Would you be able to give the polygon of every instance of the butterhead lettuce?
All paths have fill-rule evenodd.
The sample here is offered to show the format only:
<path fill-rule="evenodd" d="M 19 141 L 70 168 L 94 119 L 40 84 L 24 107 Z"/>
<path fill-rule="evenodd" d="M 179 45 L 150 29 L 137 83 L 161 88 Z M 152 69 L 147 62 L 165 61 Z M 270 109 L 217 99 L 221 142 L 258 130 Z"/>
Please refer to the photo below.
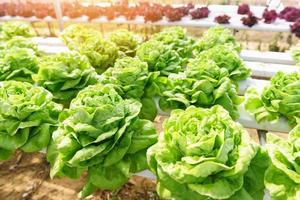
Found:
<path fill-rule="evenodd" d="M 87 58 L 75 52 L 71 52 L 69 53 L 63 53 L 50 55 L 45 57 L 40 61 L 38 73 L 33 76 L 34 81 L 39 85 L 45 88 L 50 91 L 53 95 L 55 100 L 62 103 L 67 104 L 73 99 L 80 90 L 88 86 L 88 85 L 95 84 L 97 81 L 95 69 L 91 66 Z"/>
<path fill-rule="evenodd" d="M 248 89 L 245 94 L 245 109 L 254 115 L 257 121 L 259 122 L 267 120 L 268 121 L 272 121 L 276 120 L 280 117 L 286 117 L 289 123 L 292 127 L 296 125 L 300 117 L 300 72 L 295 72 L 287 74 L 282 72 L 278 72 L 271 80 L 270 85 L 264 88 L 262 94 L 259 94 L 257 90 L 253 88 Z"/>
<path fill-rule="evenodd" d="M 145 62 L 147 62 L 149 71 L 152 72 L 159 71 L 162 76 L 166 76 L 170 74 L 171 73 L 177 73 L 181 71 L 182 71 L 181 63 L 181 59 L 178 53 L 169 46 L 164 44 L 164 43 L 159 41 L 153 40 L 149 40 L 138 47 L 136 54 L 139 59 Z"/>
<path fill-rule="evenodd" d="M 60 117 L 59 127 L 53 134 L 53 142 L 48 153 L 48 159 L 51 164 L 51 177 L 56 176 L 68 176 L 74 178 L 78 177 L 83 171 L 88 171 L 88 178 L 81 194 L 81 198 L 89 195 L 98 188 L 111 190 L 116 189 L 125 184 L 133 173 L 143 170 L 147 168 L 146 153 L 146 149 L 151 145 L 156 142 L 157 138 L 156 132 L 153 123 L 147 120 L 143 120 L 138 117 L 142 104 L 135 99 L 124 99 L 115 91 L 113 86 L 108 84 L 104 85 L 98 84 L 83 89 L 72 102 L 69 110 L 66 110 Z"/>
<path fill-rule="evenodd" d="M 164 122 L 162 132 L 157 143 L 148 149 L 147 154 L 148 163 L 151 170 L 157 175 L 157 192 L 162 199 L 196 199 L 200 200 L 213 199 L 237 199 L 262 200 L 264 192 L 264 176 L 265 170 L 268 164 L 268 159 L 266 154 L 257 143 L 252 142 L 246 130 L 239 124 L 233 121 L 226 110 L 219 106 L 215 106 L 209 109 L 197 108 L 192 106 L 184 110 L 173 110 L 169 119 Z"/>
<path fill-rule="evenodd" d="M 267 135 L 267 142 L 266 146 L 271 162 L 270 166 L 266 172 L 265 178 L 265 182 L 266 188 L 270 191 L 270 195 L 273 200 L 291 200 L 300 199 L 300 125 L 297 125 L 289 134 L 288 140 L 281 138 L 275 134 L 269 133 Z"/>
<path fill-rule="evenodd" d="M 6 48 L 2 50 L 0 50 L 0 79 L 1 81 L 8 80 L 14 80 L 28 82 L 33 82 L 32 77 L 32 75 L 38 72 L 38 59 L 35 52 L 32 49 L 28 48 L 10 47 L 12 48 Z"/>
<path fill-rule="evenodd" d="M 108 40 L 103 39 L 99 31 L 89 28 L 87 28 L 81 25 L 71 25 L 62 32 L 61 37 L 69 48 L 72 50 L 78 51 L 81 54 L 86 56 L 91 64 L 96 70 L 96 72 L 100 74 L 104 72 L 108 68 L 113 66 L 115 61 L 118 57 L 118 48 L 116 44 Z"/>
<path fill-rule="evenodd" d="M 26 152 L 35 152 L 47 147 L 52 133 L 57 127 L 58 116 L 62 108 L 62 106 L 53 102 L 51 93 L 41 87 L 34 86 L 26 82 L 10 81 L 1 82 L 0 91 L 0 160 L 7 160 L 17 149 L 21 149 Z"/>

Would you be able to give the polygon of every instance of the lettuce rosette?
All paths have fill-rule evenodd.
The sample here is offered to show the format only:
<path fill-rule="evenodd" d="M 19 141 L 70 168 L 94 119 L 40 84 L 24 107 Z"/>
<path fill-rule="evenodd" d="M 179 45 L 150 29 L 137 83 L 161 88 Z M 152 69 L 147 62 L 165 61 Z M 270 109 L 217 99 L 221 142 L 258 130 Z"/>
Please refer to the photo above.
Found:
<path fill-rule="evenodd" d="M 1 81 L 8 80 L 14 80 L 28 82 L 32 83 L 33 82 L 32 77 L 32 75 L 38 72 L 38 59 L 35 51 L 29 48 L 25 48 L 14 47 L 10 48 L 6 48 L 2 50 L 0 50 L 0 79 Z"/>
<path fill-rule="evenodd" d="M 140 117 L 144 119 L 154 120 L 157 114 L 156 106 L 152 97 L 145 93 L 145 91 L 151 83 L 152 77 L 156 75 L 148 72 L 148 67 L 146 62 L 143 62 L 137 58 L 127 57 L 123 57 L 125 58 L 118 59 L 115 64 L 113 68 L 109 68 L 106 72 L 103 73 L 99 81 L 104 84 L 112 84 L 117 92 L 122 96 L 122 98 L 128 99 L 132 98 L 140 101 L 143 105 L 142 109 L 140 113 Z"/>
<path fill-rule="evenodd" d="M 293 49 L 292 47 L 292 52 L 291 52 L 293 60 L 297 62 L 297 65 L 300 65 L 300 41 Z"/>
<path fill-rule="evenodd" d="M 53 102 L 51 93 L 41 87 L 34 86 L 29 83 L 13 81 L 1 82 L 0 91 L 0 160 L 7 160 L 18 148 L 26 152 L 35 152 L 47 147 L 52 133 L 57 127 L 58 116 L 62 108 L 62 106 Z"/>
<path fill-rule="evenodd" d="M 203 35 L 195 44 L 195 51 L 197 52 L 201 52 L 209 49 L 219 45 L 225 45 L 225 44 L 229 46 L 238 53 L 241 51 L 241 46 L 236 40 L 233 34 L 232 35 L 232 31 L 221 26 L 216 26 L 207 30 Z"/>
<path fill-rule="evenodd" d="M 97 81 L 95 69 L 91 66 L 87 58 L 75 52 L 68 53 L 63 53 L 50 55 L 42 58 L 39 64 L 39 69 L 37 74 L 33 75 L 33 80 L 39 85 L 45 88 L 50 91 L 53 95 L 55 100 L 62 103 L 67 104 L 73 99 L 80 90 L 88 86 L 88 85 L 95 84 Z"/>
<path fill-rule="evenodd" d="M 288 140 L 281 138 L 275 134 L 269 133 L 267 135 L 267 142 L 266 146 L 271 162 L 271 163 L 265 174 L 265 184 L 270 193 L 272 200 L 293 200 L 300 199 L 300 125 L 297 125 L 289 134 L 289 138 Z"/>
<path fill-rule="evenodd" d="M 69 48 L 72 50 L 78 51 L 81 54 L 87 56 L 92 66 L 96 69 L 97 73 L 101 74 L 108 68 L 113 66 L 115 61 L 118 57 L 118 48 L 115 43 L 109 41 L 102 38 L 101 33 L 93 29 L 85 27 L 81 25 L 71 25 L 62 32 L 61 37 Z"/>
<path fill-rule="evenodd" d="M 147 83 L 149 75 L 147 63 L 142 61 L 137 58 L 127 57 L 123 57 L 125 58 L 118 59 L 113 67 L 106 70 L 102 75 L 101 79 L 99 80 L 106 84 L 110 83 L 115 85 L 116 89 L 123 98 L 129 98 L 140 99 L 143 95 L 145 87 Z"/>
<path fill-rule="evenodd" d="M 157 82 L 161 80 L 156 80 L 157 84 L 160 88 L 160 98 L 159 103 L 162 110 L 167 111 L 176 108 L 180 108 L 184 109 L 191 105 L 208 108 L 214 105 L 222 105 L 230 114 L 235 120 L 239 115 L 236 107 L 243 101 L 238 95 L 236 85 L 230 80 L 228 71 L 223 68 L 219 68 L 215 62 L 211 60 L 206 60 L 192 59 L 188 64 L 184 73 L 172 74 L 163 82 Z"/>
<path fill-rule="evenodd" d="M 31 37 L 37 36 L 34 30 L 28 23 L 17 21 L 10 21 L 12 22 L 7 22 L 3 23 L 0 27 L 0 40 L 4 40 L 5 41 L 10 39 L 16 36 Z"/>
<path fill-rule="evenodd" d="M 142 43 L 143 39 L 138 35 L 125 29 L 119 29 L 109 34 L 109 41 L 110 41 L 116 44 L 119 49 L 120 52 L 126 56 L 131 56 L 131 57 L 135 56 L 136 50 L 139 44 L 140 45 Z"/>
<path fill-rule="evenodd" d="M 5 47 L 6 48 L 8 49 L 16 47 L 21 48 L 25 48 L 32 49 L 38 57 L 39 56 L 43 53 L 38 49 L 38 45 L 30 39 L 22 36 L 16 36 L 6 42 Z"/>
<path fill-rule="evenodd" d="M 246 91 L 245 96 L 245 109 L 255 116 L 255 117 L 258 122 L 267 121 L 274 121 L 282 117 L 287 118 L 289 123 L 292 127 L 296 125 L 300 118 L 300 72 L 295 72 L 287 74 L 282 72 L 278 72 L 271 80 L 270 85 L 264 88 L 261 94 L 254 88 L 250 88 Z"/>
<path fill-rule="evenodd" d="M 163 123 L 163 131 L 160 136 L 157 143 L 148 149 L 147 154 L 148 164 L 150 168 L 157 176 L 157 192 L 162 199 L 174 199 L 178 200 L 191 199 L 203 200 L 214 199 L 223 199 L 238 200 L 242 199 L 257 200 L 262 200 L 264 193 L 264 177 L 265 171 L 268 165 L 268 158 L 266 153 L 260 148 L 259 144 L 254 143 L 246 131 L 240 124 L 233 121 L 226 110 L 219 106 L 215 106 L 210 109 L 197 108 L 192 106 L 184 110 L 173 110 L 170 117 Z"/>
<path fill-rule="evenodd" d="M 104 85 L 98 84 L 83 89 L 72 102 L 69 109 L 60 115 L 59 127 L 53 134 L 53 142 L 50 147 L 48 153 L 48 159 L 51 164 L 51 177 L 56 176 L 67 176 L 73 178 L 79 177 L 82 172 L 87 170 L 88 172 L 86 183 L 81 193 L 81 197 L 85 197 L 89 195 L 98 188 L 112 190 L 117 189 L 121 186 L 126 183 L 132 174 L 147 168 L 146 153 L 146 149 L 157 141 L 157 135 L 153 123 L 147 120 L 143 120 L 138 117 L 142 104 L 135 99 L 124 99 L 115 91 L 113 86 L 108 84 Z"/>
<path fill-rule="evenodd" d="M 155 40 L 163 42 L 164 44 L 169 46 L 178 53 L 182 60 L 182 65 L 186 64 L 187 60 L 193 56 L 193 49 L 194 41 L 193 39 L 188 37 L 186 33 L 186 29 L 181 28 L 183 27 L 175 26 L 177 27 L 173 27 L 167 28 L 160 32 L 155 34 L 151 37 L 151 40 Z"/>
<path fill-rule="evenodd" d="M 228 71 L 230 79 L 236 82 L 246 79 L 250 74 L 251 70 L 247 68 L 237 52 L 233 50 L 230 46 L 226 45 L 217 45 L 196 55 L 196 59 L 201 60 L 210 59 L 214 61 L 220 68 L 224 68 Z"/>
<path fill-rule="evenodd" d="M 145 62 L 147 62 L 149 71 L 152 72 L 159 71 L 162 76 L 166 76 L 170 74 L 171 73 L 177 73 L 181 71 L 182 71 L 181 63 L 181 59 L 178 53 L 170 47 L 171 46 L 166 45 L 162 42 L 154 40 L 149 40 L 138 47 L 136 54 L 139 59 Z"/>

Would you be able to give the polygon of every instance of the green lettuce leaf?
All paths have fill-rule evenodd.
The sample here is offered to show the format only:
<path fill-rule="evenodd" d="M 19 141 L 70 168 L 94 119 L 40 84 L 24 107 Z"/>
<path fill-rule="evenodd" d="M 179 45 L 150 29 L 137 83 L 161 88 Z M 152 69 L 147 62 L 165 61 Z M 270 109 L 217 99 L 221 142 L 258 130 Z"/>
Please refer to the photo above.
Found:
<path fill-rule="evenodd" d="M 51 93 L 41 87 L 33 86 L 29 83 L 13 81 L 8 81 L 4 82 L 1 82 L 0 91 L 0 159 L 7 159 L 19 148 L 26 152 L 35 152 L 47 147 L 52 133 L 57 127 L 58 114 L 62 110 L 62 106 L 53 102 Z"/>
<path fill-rule="evenodd" d="M 73 99 L 80 90 L 88 86 L 97 82 L 95 69 L 91 66 L 88 60 L 85 56 L 82 56 L 75 52 L 68 53 L 63 53 L 50 55 L 42 58 L 39 65 L 39 70 L 37 74 L 33 75 L 33 80 L 39 85 L 45 88 L 51 92 L 54 96 L 55 100 L 62 103 L 67 104 Z"/>
<path fill-rule="evenodd" d="M 151 40 L 144 43 L 138 47 L 136 54 L 139 59 L 145 62 L 147 62 L 148 66 L 150 72 L 154 72 L 156 71 L 160 72 L 161 75 L 166 76 L 170 74 L 171 73 L 177 73 L 181 71 L 182 71 L 181 63 L 181 59 L 178 53 L 174 50 L 168 45 L 166 45 L 162 42 L 154 40 Z"/>
<path fill-rule="evenodd" d="M 238 105 L 243 101 L 237 94 L 237 89 L 235 84 L 230 80 L 228 71 L 223 68 L 219 68 L 215 62 L 211 60 L 192 59 L 188 64 L 184 73 L 172 74 L 163 82 L 161 79 L 155 82 L 161 88 L 159 93 L 160 99 L 160 106 L 165 112 L 175 108 L 180 108 L 184 109 L 190 105 L 194 105 L 200 107 L 210 107 L 217 104 L 223 106 L 230 114 L 234 119 L 238 117 L 237 105 Z"/>
<path fill-rule="evenodd" d="M 38 72 L 38 59 L 35 52 L 31 49 L 27 48 L 13 47 L 9 48 L 5 48 L 4 50 L 0 50 L 0 79 L 1 81 L 8 80 L 14 80 L 28 82 L 32 83 L 33 81 L 31 76 L 36 73 Z"/>
<path fill-rule="evenodd" d="M 269 156 L 271 160 L 271 163 L 265 175 L 265 183 L 266 187 L 270 192 L 271 198 L 274 200 L 292 200 L 300 198 L 300 147 L 300 138 L 299 140 L 300 132 L 300 125 L 298 125 L 290 132 L 288 140 L 283 139 L 276 135 L 271 133 L 267 133 L 267 142 L 266 147 L 268 151 Z"/>
<path fill-rule="evenodd" d="M 196 55 L 196 59 L 200 60 L 204 60 L 208 59 L 212 60 L 216 63 L 218 67 L 226 69 L 228 71 L 230 79 L 236 82 L 246 79 L 250 74 L 251 70 L 247 68 L 246 67 L 243 62 L 238 53 L 231 48 L 233 47 L 226 45 L 217 45 Z"/>
<path fill-rule="evenodd" d="M 292 127 L 296 125 L 300 117 L 300 72 L 295 72 L 287 74 L 282 72 L 278 72 L 275 76 L 272 77 L 270 85 L 264 88 L 262 94 L 259 94 L 255 89 L 251 88 L 248 89 L 245 94 L 245 109 L 254 115 L 257 121 L 260 122 L 267 120 L 268 121 L 272 121 L 276 120 L 280 117 L 286 117 L 289 123 Z"/>
<path fill-rule="evenodd" d="M 51 177 L 56 176 L 68 176 L 72 178 L 77 178 L 83 170 L 88 170 L 88 178 L 81 194 L 82 197 L 86 197 L 98 188 L 105 189 L 117 189 L 127 182 L 129 178 L 132 174 L 147 168 L 146 155 L 146 149 L 157 141 L 157 135 L 153 123 L 147 120 L 143 120 L 138 117 L 142 104 L 134 99 L 124 99 L 114 90 L 114 86 L 109 84 L 104 85 L 98 84 L 86 88 L 79 92 L 76 98 L 72 100 L 70 108 L 60 115 L 59 127 L 53 134 L 53 140 L 54 144 L 52 149 L 48 151 L 51 168 Z M 73 171 L 73 175 L 67 172 L 69 169 Z"/>
<path fill-rule="evenodd" d="M 185 65 L 187 63 L 188 59 L 192 57 L 193 55 L 194 41 L 193 39 L 188 37 L 185 29 L 181 27 L 177 26 L 174 27 L 166 28 L 161 31 L 161 32 L 154 34 L 151 38 L 151 40 L 161 41 L 162 42 L 166 45 L 170 46 L 172 50 L 175 50 L 179 55 L 181 59 L 181 65 Z"/>
<path fill-rule="evenodd" d="M 241 51 L 241 45 L 237 43 L 235 38 L 233 34 L 232 35 L 232 31 L 221 26 L 216 26 L 207 30 L 203 35 L 195 44 L 195 51 L 199 53 L 200 52 L 207 50 L 214 47 L 215 46 L 219 45 L 223 45 L 225 44 L 231 46 L 234 51 L 239 52 Z"/>
<path fill-rule="evenodd" d="M 62 33 L 61 37 L 69 48 L 72 50 L 78 51 L 81 54 L 86 56 L 91 64 L 96 70 L 100 74 L 104 72 L 108 68 L 113 66 L 115 61 L 118 57 L 118 48 L 115 43 L 109 41 L 102 38 L 101 33 L 93 29 L 85 27 L 81 25 L 76 24 L 68 26 Z"/>
<path fill-rule="evenodd" d="M 142 38 L 138 35 L 125 29 L 119 29 L 109 34 L 109 40 L 112 42 L 116 44 L 119 49 L 119 51 L 126 56 L 131 56 L 131 57 L 135 56 L 136 50 L 139 44 L 140 45 L 142 41 Z"/>
<path fill-rule="evenodd" d="M 35 32 L 32 27 L 28 23 L 24 22 L 16 21 L 10 21 L 12 22 L 7 22 L 3 23 L 0 27 L 0 40 L 4 40 L 5 41 L 10 39 L 14 37 L 15 36 L 32 37 L 36 36 Z"/>
<path fill-rule="evenodd" d="M 227 111 L 220 106 L 215 106 L 210 109 L 197 108 L 192 106 L 184 110 L 173 110 L 169 119 L 166 120 L 163 125 L 163 133 L 161 134 L 157 143 L 148 149 L 147 154 L 148 163 L 151 170 L 157 175 L 157 192 L 162 199 L 241 199 L 257 200 L 263 199 L 264 184 L 263 183 L 265 170 L 268 163 L 268 158 L 266 153 L 262 150 L 258 144 L 252 142 L 247 132 L 242 126 L 231 119 Z"/>

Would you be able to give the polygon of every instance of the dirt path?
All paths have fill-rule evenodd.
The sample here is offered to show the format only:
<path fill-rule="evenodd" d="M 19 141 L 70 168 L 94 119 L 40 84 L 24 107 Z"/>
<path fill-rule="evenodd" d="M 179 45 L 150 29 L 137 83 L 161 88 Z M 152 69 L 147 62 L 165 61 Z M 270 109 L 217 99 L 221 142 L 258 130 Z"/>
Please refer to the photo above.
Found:
<path fill-rule="evenodd" d="M 41 153 L 27 154 L 21 152 L 17 152 L 13 158 L 5 162 L 0 162 L 0 200 L 69 200 L 78 199 L 77 195 L 84 183 L 84 176 L 78 180 L 73 180 L 65 178 L 58 178 L 51 180 L 49 177 L 49 165 L 45 159 L 45 155 L 41 154 Z M 156 200 L 158 198 L 155 192 L 155 183 L 149 180 L 139 177 L 133 177 L 126 185 L 121 188 L 121 190 L 114 194 L 112 192 L 104 191 L 98 191 L 89 199 L 96 200 L 106 200 L 110 199 L 123 200 Z"/>

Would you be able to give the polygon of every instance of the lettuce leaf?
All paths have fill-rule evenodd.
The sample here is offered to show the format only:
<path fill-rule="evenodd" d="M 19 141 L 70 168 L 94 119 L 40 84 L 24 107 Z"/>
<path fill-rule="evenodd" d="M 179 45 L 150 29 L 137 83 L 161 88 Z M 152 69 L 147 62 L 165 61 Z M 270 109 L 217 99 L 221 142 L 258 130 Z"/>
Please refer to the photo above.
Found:
<path fill-rule="evenodd" d="M 1 81 L 8 80 L 14 80 L 28 82 L 32 83 L 33 81 L 31 76 L 36 73 L 38 72 L 38 59 L 35 52 L 31 49 L 27 48 L 12 47 L 10 48 L 5 48 L 4 50 L 0 50 L 0 79 Z"/>
<path fill-rule="evenodd" d="M 131 57 L 135 56 L 136 50 L 139 44 L 140 45 L 142 42 L 142 37 L 141 37 L 138 35 L 125 29 L 120 29 L 110 33 L 108 39 L 112 42 L 116 44 L 119 49 L 119 51 L 126 56 L 131 56 Z"/>
<path fill-rule="evenodd" d="M 16 149 L 21 149 L 26 152 L 35 152 L 47 147 L 53 131 L 56 129 L 57 125 L 58 115 L 62 109 L 62 106 L 53 102 L 51 93 L 41 87 L 34 86 L 26 82 L 7 81 L 1 82 L 0 91 L 0 160 L 4 160 L 9 158 L 14 153 Z"/>
<path fill-rule="evenodd" d="M 113 85 L 105 84 L 107 85 L 97 84 L 83 89 L 71 103 L 70 108 L 60 115 L 60 120 L 59 127 L 53 134 L 53 144 L 51 149 L 48 154 L 48 159 L 51 164 L 51 177 L 58 176 L 68 176 L 72 178 L 77 178 L 83 171 L 88 170 L 88 178 L 81 194 L 82 197 L 86 197 L 98 188 L 114 190 L 120 187 L 127 182 L 130 176 L 134 173 L 143 170 L 147 168 L 146 153 L 146 149 L 157 141 L 157 135 L 153 123 L 147 120 L 143 120 L 138 117 L 142 104 L 134 99 L 128 99 L 124 100 L 114 89 Z"/>
<path fill-rule="evenodd" d="M 32 37 L 36 36 L 35 32 L 31 26 L 28 23 L 19 21 L 9 21 L 11 22 L 6 22 L 1 25 L 0 28 L 0 40 L 4 40 L 5 41 L 10 39 L 14 37 L 15 36 Z"/>
<path fill-rule="evenodd" d="M 68 53 L 63 53 L 50 55 L 42 58 L 39 65 L 39 69 L 37 74 L 33 75 L 33 80 L 39 85 L 45 88 L 51 92 L 54 96 L 54 100 L 62 103 L 67 104 L 73 99 L 80 90 L 88 86 L 88 85 L 95 84 L 97 81 L 95 69 L 91 66 L 88 60 L 85 56 L 82 56 L 75 52 Z"/>
<path fill-rule="evenodd" d="M 259 94 L 255 89 L 251 88 L 248 89 L 245 94 L 245 109 L 254 115 L 257 121 L 259 122 L 267 120 L 268 121 L 272 121 L 276 120 L 280 117 L 286 117 L 289 123 L 292 127 L 296 125 L 300 117 L 300 72 L 295 72 L 287 74 L 282 72 L 278 72 L 275 76 L 272 77 L 270 85 L 264 88 L 262 94 Z"/>
<path fill-rule="evenodd" d="M 209 28 L 197 42 L 196 40 L 195 46 L 194 48 L 197 53 L 207 50 L 214 47 L 214 46 L 221 45 L 225 45 L 231 46 L 232 49 L 239 53 L 241 50 L 241 45 L 238 43 L 237 43 L 235 38 L 233 34 L 232 35 L 232 31 L 221 26 L 214 26 L 216 27 Z"/>
<path fill-rule="evenodd" d="M 118 57 L 118 48 L 115 43 L 109 41 L 102 38 L 101 33 L 93 29 L 84 27 L 84 26 L 76 24 L 77 25 L 70 25 L 62 32 L 61 37 L 69 48 L 72 50 L 78 51 L 81 54 L 87 56 L 91 65 L 95 68 L 97 73 L 101 74 L 108 68 L 113 66 L 115 61 Z"/>
<path fill-rule="evenodd" d="M 288 140 L 283 139 L 276 135 L 271 133 L 267 133 L 267 142 L 266 146 L 271 162 L 270 166 L 266 172 L 265 179 L 265 183 L 266 187 L 270 192 L 271 198 L 274 200 L 291 200 L 300 198 L 300 158 L 299 154 L 300 150 L 300 138 L 299 140 L 300 132 L 300 125 L 298 125 L 290 132 Z"/>
<path fill-rule="evenodd" d="M 236 82 L 246 79 L 250 74 L 251 70 L 247 68 L 246 67 L 243 62 L 238 53 L 231 48 L 233 47 L 226 45 L 217 45 L 196 55 L 196 59 L 200 60 L 204 60 L 209 59 L 214 61 L 220 68 L 224 68 L 228 71 L 230 79 Z"/>
<path fill-rule="evenodd" d="M 195 43 L 194 39 L 188 37 L 186 33 L 186 29 L 183 28 L 178 26 L 174 26 L 176 27 L 165 28 L 160 32 L 153 35 L 150 40 L 154 40 L 163 42 L 166 45 L 170 46 L 172 50 L 175 50 L 179 55 L 181 59 L 181 65 L 185 65 L 187 63 L 188 59 L 192 57 L 193 55 L 194 41 Z"/>
<path fill-rule="evenodd" d="M 227 111 L 220 106 L 215 106 L 210 109 L 197 108 L 192 106 L 184 110 L 173 110 L 169 119 L 166 120 L 163 125 L 163 133 L 161 134 L 157 143 L 148 149 L 147 154 L 147 158 L 150 169 L 157 175 L 157 192 L 162 199 L 243 199 L 256 200 L 263 199 L 264 189 L 264 174 L 268 164 L 268 158 L 266 152 L 262 150 L 258 144 L 252 142 L 247 132 L 242 126 L 231 119 Z"/>
<path fill-rule="evenodd" d="M 198 107 L 210 107 L 217 104 L 223 106 L 230 114 L 233 118 L 237 118 L 239 115 L 236 107 L 243 101 L 237 94 L 237 86 L 230 80 L 228 71 L 223 68 L 219 68 L 215 62 L 211 60 L 192 59 L 188 64 L 184 73 L 174 74 L 169 75 L 165 82 L 161 79 L 156 80 L 156 84 L 159 88 L 160 106 L 165 112 L 175 108 L 180 108 L 184 109 L 191 105 L 194 105 Z"/>
<path fill-rule="evenodd" d="M 138 47 L 136 54 L 139 59 L 145 62 L 147 62 L 148 66 L 150 72 L 160 72 L 160 75 L 165 76 L 169 75 L 171 73 L 177 73 L 181 71 L 182 71 L 181 63 L 181 59 L 178 53 L 169 46 L 164 44 L 164 43 L 159 41 L 153 40 L 149 40 Z"/>

